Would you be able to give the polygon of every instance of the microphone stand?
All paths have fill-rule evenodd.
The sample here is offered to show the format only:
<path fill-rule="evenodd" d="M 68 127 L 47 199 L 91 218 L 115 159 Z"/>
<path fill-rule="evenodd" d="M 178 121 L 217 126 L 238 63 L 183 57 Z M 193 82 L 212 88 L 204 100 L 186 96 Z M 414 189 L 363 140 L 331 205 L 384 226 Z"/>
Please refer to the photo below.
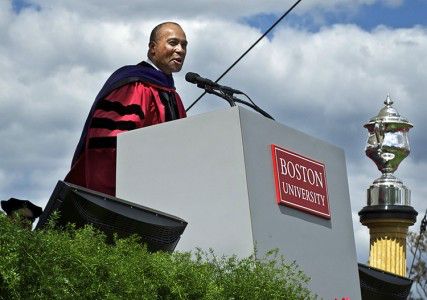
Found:
<path fill-rule="evenodd" d="M 247 106 L 251 108 L 266 117 L 270 119 L 274 120 L 274 118 L 266 112 L 254 104 L 248 102 L 240 99 L 234 96 L 232 92 L 219 88 L 220 92 L 216 91 L 213 87 L 206 85 L 198 84 L 197 86 L 205 90 L 206 93 L 213 94 L 220 97 L 224 99 L 229 103 L 231 107 L 236 106 L 236 102 Z"/>
<path fill-rule="evenodd" d="M 213 87 L 207 85 L 197 84 L 198 87 L 204 89 L 206 93 L 213 94 L 220 97 L 224 99 L 229 103 L 231 107 L 236 106 L 234 96 L 233 97 L 232 93 L 226 92 L 220 89 L 221 92 L 216 91 Z"/>

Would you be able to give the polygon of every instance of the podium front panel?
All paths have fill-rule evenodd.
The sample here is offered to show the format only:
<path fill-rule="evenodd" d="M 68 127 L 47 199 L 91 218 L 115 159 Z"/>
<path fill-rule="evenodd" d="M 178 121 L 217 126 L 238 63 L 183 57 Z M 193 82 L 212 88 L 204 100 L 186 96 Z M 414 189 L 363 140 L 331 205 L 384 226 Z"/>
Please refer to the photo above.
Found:
<path fill-rule="evenodd" d="M 247 256 L 253 252 L 253 242 L 248 200 L 240 123 L 237 110 L 231 113 L 215 112 L 132 131 L 119 136 L 118 141 L 117 170 L 117 193 L 121 198 L 175 215 L 187 221 L 188 225 L 175 250 L 189 251 L 199 247 L 206 250 L 212 248 L 215 252 L 229 255 L 236 254 Z"/>
<path fill-rule="evenodd" d="M 325 299 L 346 298 L 361 299 L 344 152 L 340 149 L 325 142 L 239 107 L 208 113 L 124 133 L 118 137 L 117 165 L 117 196 L 179 217 L 187 221 L 188 225 L 176 249 L 180 251 L 192 251 L 199 247 L 205 250 L 212 249 L 218 255 L 235 255 L 246 257 L 257 251 L 257 256 L 261 257 L 268 251 L 276 248 L 289 261 L 296 261 L 302 270 L 311 278 L 310 289 Z M 330 219 L 324 218 L 277 203 L 271 148 L 272 144 L 322 163 L 325 167 L 330 211 Z"/>

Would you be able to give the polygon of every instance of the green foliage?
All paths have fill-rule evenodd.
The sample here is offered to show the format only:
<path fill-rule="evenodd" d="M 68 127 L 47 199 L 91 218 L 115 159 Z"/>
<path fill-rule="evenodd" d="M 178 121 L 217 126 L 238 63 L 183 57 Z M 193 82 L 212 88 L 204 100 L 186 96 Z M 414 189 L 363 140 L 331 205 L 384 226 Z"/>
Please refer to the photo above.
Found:
<path fill-rule="evenodd" d="M 216 299 L 308 299 L 313 297 L 306 287 L 308 279 L 294 264 L 288 264 L 273 250 L 264 260 L 257 260 L 253 257 L 238 259 L 234 257 L 216 257 L 212 252 L 208 253 L 199 251 L 194 254 L 186 253 L 150 253 L 138 243 L 138 238 L 116 239 L 114 245 L 106 244 L 104 235 L 89 226 L 77 230 L 72 225 L 62 230 L 55 230 L 52 225 L 47 230 L 32 231 L 19 225 L 0 214 L 0 299 Z"/>

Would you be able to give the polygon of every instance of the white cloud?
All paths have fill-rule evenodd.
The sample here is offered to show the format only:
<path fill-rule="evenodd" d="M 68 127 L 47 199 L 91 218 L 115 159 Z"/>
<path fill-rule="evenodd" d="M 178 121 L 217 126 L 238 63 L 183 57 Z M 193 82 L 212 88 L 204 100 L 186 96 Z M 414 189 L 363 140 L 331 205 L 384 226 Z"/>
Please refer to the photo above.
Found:
<path fill-rule="evenodd" d="M 357 261 L 360 263 L 364 264 L 368 264 L 369 252 L 370 243 L 369 230 L 368 228 L 360 224 L 359 219 L 357 212 L 353 212 L 352 215 L 354 234 L 356 243 Z"/>

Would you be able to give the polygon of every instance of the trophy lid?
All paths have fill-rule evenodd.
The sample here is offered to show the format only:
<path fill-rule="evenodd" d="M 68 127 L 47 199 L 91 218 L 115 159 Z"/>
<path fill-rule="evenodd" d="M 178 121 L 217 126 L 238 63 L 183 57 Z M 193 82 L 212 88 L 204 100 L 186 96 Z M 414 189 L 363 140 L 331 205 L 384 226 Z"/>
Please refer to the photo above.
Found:
<path fill-rule="evenodd" d="M 392 107 L 393 102 L 388 94 L 384 102 L 385 106 L 381 109 L 377 116 L 370 119 L 364 126 L 366 128 L 371 132 L 372 132 L 376 123 L 383 123 L 389 131 L 395 131 L 404 129 L 408 130 L 414 126 L 405 118 L 400 116 L 400 115 L 394 107 Z"/>

